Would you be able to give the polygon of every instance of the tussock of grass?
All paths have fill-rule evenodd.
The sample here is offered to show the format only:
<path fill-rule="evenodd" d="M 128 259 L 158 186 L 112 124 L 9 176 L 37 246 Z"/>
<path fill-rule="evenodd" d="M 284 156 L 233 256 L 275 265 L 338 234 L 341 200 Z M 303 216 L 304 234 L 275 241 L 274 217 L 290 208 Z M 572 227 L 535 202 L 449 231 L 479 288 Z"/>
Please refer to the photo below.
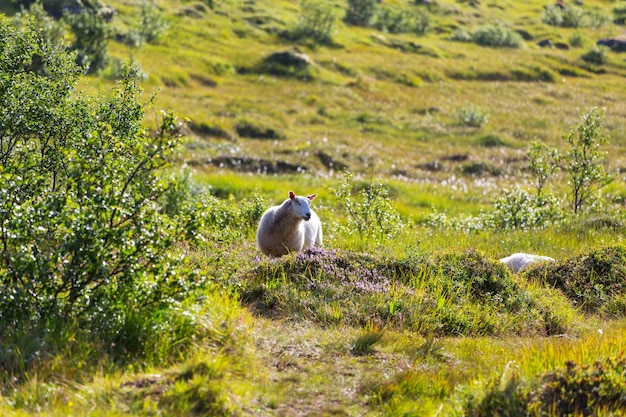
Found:
<path fill-rule="evenodd" d="M 577 306 L 587 312 L 598 313 L 607 317 L 624 317 L 626 313 L 626 249 L 621 244 L 588 250 L 554 265 L 543 265 L 530 269 L 526 274 L 526 278 L 552 286 L 560 290 Z"/>

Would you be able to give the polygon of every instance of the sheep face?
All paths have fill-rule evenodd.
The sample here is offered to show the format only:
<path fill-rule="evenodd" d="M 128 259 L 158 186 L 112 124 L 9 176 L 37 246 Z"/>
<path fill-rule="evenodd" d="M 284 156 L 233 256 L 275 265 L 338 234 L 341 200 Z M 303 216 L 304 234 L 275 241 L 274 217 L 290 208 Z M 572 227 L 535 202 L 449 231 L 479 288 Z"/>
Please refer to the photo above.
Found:
<path fill-rule="evenodd" d="M 291 190 L 289 193 L 289 198 L 291 202 L 291 207 L 293 214 L 297 217 L 301 218 L 305 221 L 309 221 L 312 215 L 310 207 L 311 201 L 315 198 L 317 194 L 312 195 L 304 197 L 299 197 L 294 194 Z"/>

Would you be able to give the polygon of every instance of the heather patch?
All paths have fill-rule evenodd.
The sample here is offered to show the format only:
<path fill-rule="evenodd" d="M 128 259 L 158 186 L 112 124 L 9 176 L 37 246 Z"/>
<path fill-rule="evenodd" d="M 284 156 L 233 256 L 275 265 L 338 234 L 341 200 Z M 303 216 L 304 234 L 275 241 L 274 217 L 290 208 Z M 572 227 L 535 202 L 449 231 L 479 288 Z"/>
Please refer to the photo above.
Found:
<path fill-rule="evenodd" d="M 369 254 L 318 248 L 310 248 L 303 252 L 264 262 L 239 276 L 242 302 L 264 317 L 311 321 L 321 324 L 336 324 L 387 327 L 417 331 L 424 334 L 450 335 L 501 334 L 545 334 L 566 329 L 574 315 L 567 306 L 550 304 L 536 292 L 532 292 L 520 285 L 503 265 L 487 258 L 480 251 L 474 251 L 410 254 L 403 258 L 389 258 Z"/>

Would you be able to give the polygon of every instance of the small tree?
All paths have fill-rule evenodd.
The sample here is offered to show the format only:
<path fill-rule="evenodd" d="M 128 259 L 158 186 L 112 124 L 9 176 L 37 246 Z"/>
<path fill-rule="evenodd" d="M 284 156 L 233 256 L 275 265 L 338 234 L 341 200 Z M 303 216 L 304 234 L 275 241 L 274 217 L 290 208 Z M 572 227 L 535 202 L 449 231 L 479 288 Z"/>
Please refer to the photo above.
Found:
<path fill-rule="evenodd" d="M 127 68 L 123 79 L 107 99 L 72 93 L 80 72 L 65 45 L 49 45 L 33 22 L 23 27 L 12 26 L 6 18 L 0 16 L 0 50 L 4 51 L 0 65 L 0 246 L 0 333 L 5 339 L 63 322 L 88 323 L 90 330 L 118 336 L 127 314 L 165 306 L 173 295 L 182 293 L 185 283 L 172 273 L 176 263 L 169 248 L 186 231 L 175 219 L 166 215 L 159 201 L 172 185 L 157 175 L 174 156 L 180 140 L 177 133 L 180 126 L 172 114 L 165 113 L 155 134 L 142 127 L 145 102 L 141 98 L 134 68 Z M 32 71 L 31 66 L 36 59 L 46 71 Z"/>
<path fill-rule="evenodd" d="M 387 187 L 379 181 L 367 185 L 354 195 L 354 186 L 351 172 L 345 171 L 343 180 L 334 191 L 343 208 L 348 213 L 348 229 L 357 233 L 362 244 L 372 238 L 380 241 L 394 237 L 403 226 L 402 222 L 398 213 L 392 205 Z"/>
<path fill-rule="evenodd" d="M 578 213 L 582 206 L 590 200 L 597 191 L 611 182 L 612 178 L 604 169 L 602 165 L 603 155 L 599 148 L 608 142 L 608 137 L 601 135 L 602 120 L 605 113 L 597 108 L 593 108 L 581 117 L 581 122 L 576 129 L 571 131 L 565 138 L 569 145 L 570 149 L 564 156 L 564 169 L 570 177 L 568 183 L 571 189 L 572 206 L 574 213 Z"/>
<path fill-rule="evenodd" d="M 546 183 L 558 170 L 559 154 L 556 149 L 550 149 L 543 143 L 536 141 L 531 144 L 531 146 L 527 152 L 530 161 L 529 170 L 535 175 L 536 193 L 537 197 L 541 196 L 543 190 Z"/>

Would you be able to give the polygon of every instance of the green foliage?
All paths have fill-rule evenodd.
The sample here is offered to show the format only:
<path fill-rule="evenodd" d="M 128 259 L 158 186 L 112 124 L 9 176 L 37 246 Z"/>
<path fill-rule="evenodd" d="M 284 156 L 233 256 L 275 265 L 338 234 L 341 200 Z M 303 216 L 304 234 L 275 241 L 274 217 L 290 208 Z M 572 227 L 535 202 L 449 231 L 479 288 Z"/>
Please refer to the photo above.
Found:
<path fill-rule="evenodd" d="M 626 2 L 622 2 L 616 5 L 615 5 L 613 9 L 614 23 L 621 25 L 622 25 L 626 24 Z"/>
<path fill-rule="evenodd" d="M 430 28 L 431 24 L 430 18 L 428 14 L 421 11 L 415 12 L 408 11 L 386 6 L 377 8 L 372 25 L 379 30 L 391 33 L 413 33 L 421 35 L 427 33 Z"/>
<path fill-rule="evenodd" d="M 397 211 L 393 206 L 389 194 L 389 190 L 380 180 L 369 184 L 359 190 L 355 197 L 355 185 L 352 179 L 352 175 L 349 171 L 345 171 L 343 181 L 333 190 L 338 202 L 348 215 L 347 233 L 356 233 L 359 237 L 361 244 L 365 244 L 371 239 L 380 242 L 392 239 L 404 226 Z"/>
<path fill-rule="evenodd" d="M 564 165 L 563 169 L 568 174 L 571 191 L 570 196 L 574 213 L 578 213 L 583 206 L 590 204 L 597 191 L 612 182 L 612 177 L 606 172 L 601 164 L 603 157 L 600 147 L 608 142 L 608 138 L 601 133 L 604 112 L 596 108 L 592 108 L 582 116 L 580 124 L 564 138 L 569 145 L 569 149 L 563 156 Z"/>
<path fill-rule="evenodd" d="M 348 0 L 348 6 L 344 20 L 347 23 L 353 25 L 366 27 L 370 25 L 375 15 L 377 7 L 377 0 Z"/>
<path fill-rule="evenodd" d="M 72 44 L 72 50 L 77 52 L 76 59 L 77 64 L 83 68 L 86 73 L 95 73 L 106 67 L 108 56 L 108 47 L 107 43 L 111 36 L 111 31 L 106 22 L 103 16 L 98 13 L 96 8 L 85 7 L 79 14 L 65 14 L 64 18 L 74 35 L 74 40 Z"/>
<path fill-rule="evenodd" d="M 479 128 L 488 122 L 488 115 L 481 109 L 477 106 L 470 104 L 464 106 L 456 109 L 453 115 L 453 117 L 457 125 L 462 126 L 472 127 Z"/>
<path fill-rule="evenodd" d="M 294 29 L 290 30 L 289 37 L 296 40 L 304 38 L 308 38 L 319 44 L 329 44 L 332 40 L 332 36 L 336 23 L 336 18 L 334 10 L 328 5 L 311 0 L 303 0 L 300 4 L 300 13 L 298 17 L 298 21 Z"/>
<path fill-rule="evenodd" d="M 549 413 L 561 416 L 570 415 L 580 415 L 587 416 L 596 415 L 598 410 L 604 410 L 605 412 L 623 410 L 626 405 L 626 358 L 623 352 L 617 356 L 595 361 L 593 365 L 577 363 L 573 361 L 566 362 L 566 368 L 544 374 L 539 383 L 529 394 L 528 411 L 532 414 L 545 415 Z"/>
<path fill-rule="evenodd" d="M 0 21 L 1 45 L 6 57 L 0 64 L 0 174 L 3 186 L 0 192 L 1 249 L 0 264 L 0 327 L 5 341 L 19 340 L 21 334 L 41 333 L 30 351 L 20 351 L 26 360 L 44 345 L 66 324 L 87 327 L 104 340 L 121 340 L 134 333 L 141 341 L 141 331 L 135 332 L 131 313 L 140 311 L 138 321 L 147 326 L 155 308 L 165 309 L 174 296 L 188 289 L 186 282 L 173 272 L 178 263 L 171 246 L 180 236 L 185 226 L 162 213 L 159 200 L 171 185 L 156 174 L 170 162 L 179 143 L 179 123 L 172 113 L 164 113 L 154 135 L 140 125 L 145 111 L 133 68 L 127 68 L 124 78 L 109 97 L 99 100 L 71 93 L 80 72 L 71 55 L 59 48 L 50 48 L 35 28 L 14 28 L 2 17 Z M 36 56 L 47 70 L 45 74 L 38 74 L 28 69 Z"/>
<path fill-rule="evenodd" d="M 554 176 L 559 169 L 558 163 L 559 165 L 560 157 L 557 149 L 549 149 L 543 142 L 533 141 L 527 151 L 527 155 L 530 160 L 529 168 L 531 172 L 535 177 L 536 193 L 540 197 L 548 180 Z"/>
<path fill-rule="evenodd" d="M 476 29 L 473 34 L 473 41 L 477 44 L 483 46 L 502 48 L 515 48 L 515 49 L 523 47 L 524 43 L 522 37 L 516 32 L 504 26 L 496 25 L 485 25 L 487 26 L 482 26 Z"/>
<path fill-rule="evenodd" d="M 582 60 L 588 63 L 596 65 L 605 65 L 608 61 L 608 54 L 609 48 L 605 46 L 594 45 L 584 54 L 581 57 Z"/>
<path fill-rule="evenodd" d="M 462 28 L 459 28 L 454 31 L 451 36 L 450 39 L 454 41 L 461 42 L 472 42 L 473 40 L 472 34 L 466 30 Z"/>
<path fill-rule="evenodd" d="M 586 251 L 559 263 L 546 264 L 527 270 L 527 278 L 544 283 L 559 289 L 578 306 L 586 311 L 600 313 L 606 316 L 623 316 L 626 312 L 623 304 L 626 291 L 626 249 L 621 246 L 609 246 L 598 249 Z"/>
<path fill-rule="evenodd" d="M 517 371 L 512 370 L 512 375 L 492 379 L 486 387 L 484 396 L 478 400 L 474 395 L 466 395 L 464 406 L 464 414 L 472 417 L 529 415 L 534 416 L 576 416 L 609 415 L 622 409 L 626 404 L 625 398 L 626 390 L 626 360 L 623 353 L 597 361 L 590 365 L 567 361 L 564 369 L 559 369 L 540 375 L 530 383 L 522 381 Z"/>
<path fill-rule="evenodd" d="M 553 26 L 569 28 L 575 28 L 592 27 L 596 28 L 604 26 L 609 23 L 610 19 L 607 14 L 597 11 L 586 10 L 580 7 L 570 4 L 563 6 L 552 4 L 545 7 L 542 19 L 544 23 Z"/>
<path fill-rule="evenodd" d="M 573 5 L 569 5 L 562 7 L 553 4 L 545 6 L 544 14 L 542 19 L 544 23 L 553 26 L 575 28 L 583 27 L 584 12 L 581 8 Z"/>
<path fill-rule="evenodd" d="M 168 24 L 154 1 L 143 0 L 141 4 L 139 19 L 129 30 L 123 37 L 125 43 L 133 47 L 139 47 L 146 43 L 150 44 L 155 42 L 159 39 L 164 36 L 168 28 Z"/>
<path fill-rule="evenodd" d="M 519 187 L 508 190 L 504 190 L 503 195 L 497 198 L 494 203 L 494 210 L 490 215 L 488 221 L 493 228 L 500 229 L 528 229 L 545 227 L 559 221 L 561 217 L 558 205 L 558 201 L 553 195 L 534 195 Z"/>
<path fill-rule="evenodd" d="M 61 23 L 53 19 L 44 9 L 41 2 L 38 1 L 31 4 L 29 8 L 16 14 L 14 23 L 17 25 L 27 25 L 30 18 L 34 19 L 34 26 L 40 31 L 40 35 L 45 44 L 51 46 L 64 44 L 64 38 L 65 32 Z"/>
<path fill-rule="evenodd" d="M 578 48 L 583 47 L 585 43 L 585 38 L 581 32 L 577 31 L 569 35 L 568 42 L 571 47 Z"/>

